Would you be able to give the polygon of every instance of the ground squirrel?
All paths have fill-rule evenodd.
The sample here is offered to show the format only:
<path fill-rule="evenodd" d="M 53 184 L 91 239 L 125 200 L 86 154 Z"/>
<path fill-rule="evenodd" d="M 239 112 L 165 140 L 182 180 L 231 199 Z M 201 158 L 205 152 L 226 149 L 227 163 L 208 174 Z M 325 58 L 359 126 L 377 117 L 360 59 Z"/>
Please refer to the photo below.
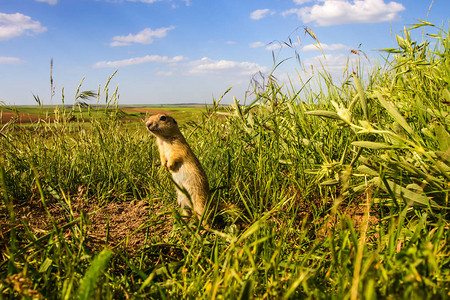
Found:
<path fill-rule="evenodd" d="M 205 210 L 210 193 L 208 181 L 205 172 L 200 163 L 180 131 L 174 118 L 166 114 L 162 113 L 149 117 L 146 122 L 146 126 L 151 133 L 155 136 L 160 155 L 161 164 L 169 170 L 176 185 L 177 195 L 177 202 L 182 207 L 185 214 L 189 214 L 189 209 L 193 210 L 200 220 Z M 184 193 L 180 188 L 185 190 Z M 206 215 L 203 219 L 207 219 Z"/>

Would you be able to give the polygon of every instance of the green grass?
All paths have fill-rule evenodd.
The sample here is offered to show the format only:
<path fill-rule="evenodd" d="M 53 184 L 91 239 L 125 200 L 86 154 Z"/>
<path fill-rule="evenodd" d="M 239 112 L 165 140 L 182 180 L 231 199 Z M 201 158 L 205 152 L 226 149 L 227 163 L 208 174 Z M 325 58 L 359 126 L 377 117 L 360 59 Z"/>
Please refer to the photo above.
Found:
<path fill-rule="evenodd" d="M 206 106 L 204 105 L 144 105 L 118 105 L 112 108 L 104 105 L 89 105 L 89 107 L 81 107 L 69 105 L 47 105 L 41 106 L 33 105 L 23 106 L 0 106 L 0 113 L 28 114 L 43 117 L 52 117 L 73 115 L 76 119 L 81 120 L 88 121 L 92 119 L 97 119 L 105 117 L 113 112 L 118 111 L 120 112 L 120 118 L 137 119 L 145 117 L 150 115 L 150 112 L 146 113 L 145 110 L 160 110 L 168 112 L 178 117 L 186 117 L 193 116 L 200 111 L 205 110 Z M 143 111 L 129 111 L 132 110 L 139 109 Z"/>
<path fill-rule="evenodd" d="M 217 98 L 207 114 L 201 108 L 173 108 L 182 130 L 206 170 L 211 186 L 213 203 L 222 202 L 239 208 L 241 221 L 238 227 L 230 216 L 225 227 L 205 230 L 187 222 L 170 205 L 175 202 L 175 193 L 167 173 L 160 165 L 158 153 L 142 122 L 124 122 L 118 117 L 120 107 L 111 105 L 105 115 L 81 110 L 89 116 L 89 125 L 78 117 L 74 122 L 38 123 L 25 128 L 16 124 L 4 125 L 0 132 L 0 167 L 2 235 L 0 269 L 0 298 L 34 297 L 71 299 L 178 298 L 200 298 L 247 299 L 251 298 L 370 299 L 444 299 L 450 297 L 449 192 L 450 162 L 449 158 L 450 48 L 448 31 L 429 25 L 423 28 L 431 32 L 424 43 L 412 42 L 407 29 L 403 37 L 398 37 L 399 48 L 386 50 L 390 56 L 369 74 L 363 74 L 359 67 L 354 74 L 346 73 L 344 84 L 335 84 L 324 69 L 316 83 L 306 83 L 300 88 L 271 80 L 255 91 L 253 103 L 241 105 L 239 101 L 224 109 Z M 130 203 L 134 199 L 146 201 L 155 207 L 159 205 L 168 208 L 151 210 L 140 230 L 146 233 L 146 246 L 128 251 L 125 243 L 111 244 L 106 241 L 94 241 L 90 214 L 77 211 L 76 201 L 87 204 Z M 40 210 L 46 222 L 38 226 L 20 214 L 27 205 Z M 117 100 L 106 97 L 108 104 Z M 109 233 L 116 230 L 108 224 Z M 159 234 L 162 225 L 166 234 Z"/>

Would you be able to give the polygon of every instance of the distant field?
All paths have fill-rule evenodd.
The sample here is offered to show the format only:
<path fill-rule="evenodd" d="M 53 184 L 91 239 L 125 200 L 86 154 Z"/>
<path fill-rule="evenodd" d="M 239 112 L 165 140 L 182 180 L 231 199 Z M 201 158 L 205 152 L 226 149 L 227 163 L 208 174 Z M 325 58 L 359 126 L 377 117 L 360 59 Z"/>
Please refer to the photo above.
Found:
<path fill-rule="evenodd" d="M 165 113 L 172 114 L 183 119 L 188 119 L 202 112 L 206 112 L 205 105 L 191 104 L 183 104 L 179 105 L 120 105 L 114 108 L 98 105 L 92 106 L 88 108 L 69 105 L 63 106 L 40 106 L 36 105 L 32 106 L 0 106 L 0 124 L 8 123 L 11 119 L 15 119 L 17 123 L 22 124 L 36 123 L 40 120 L 52 122 L 57 118 L 57 114 L 61 115 L 63 114 L 72 121 L 76 119 L 81 119 L 87 121 L 94 117 L 97 118 L 106 116 L 113 111 L 118 112 L 118 118 L 124 120 L 130 121 L 143 119 L 153 114 L 160 113 Z"/>

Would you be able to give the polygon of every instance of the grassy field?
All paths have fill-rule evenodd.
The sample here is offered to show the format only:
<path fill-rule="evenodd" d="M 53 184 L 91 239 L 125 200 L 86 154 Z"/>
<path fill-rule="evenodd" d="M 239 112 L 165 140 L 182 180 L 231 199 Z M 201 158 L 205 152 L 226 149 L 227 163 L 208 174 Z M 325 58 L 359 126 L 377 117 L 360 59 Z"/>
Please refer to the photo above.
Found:
<path fill-rule="evenodd" d="M 15 108 L 20 112 L 45 114 L 50 118 L 26 125 L 13 121 L 3 124 L 0 130 L 0 182 L 1 188 L 0 225 L 0 299 L 30 298 L 83 299 L 304 299 L 395 299 L 445 299 L 450 297 L 449 199 L 450 165 L 450 43 L 448 31 L 421 24 L 429 34 L 424 42 L 412 41 L 408 30 L 397 38 L 399 48 L 386 50 L 386 61 L 367 75 L 359 67 L 347 73 L 343 84 L 334 83 L 325 69 L 316 79 L 300 88 L 281 84 L 272 79 L 254 90 L 254 101 L 243 106 L 236 98 L 233 105 L 222 107 L 218 98 L 209 108 L 127 107 L 116 106 Z M 237 208 L 237 214 L 224 213 L 226 224 L 206 229 L 180 216 L 168 172 L 161 167 L 157 150 L 141 119 L 148 113 L 145 109 L 172 110 L 184 134 L 206 170 L 212 192 L 211 205 L 221 202 Z M 106 96 L 106 103 L 115 103 L 116 99 Z"/>
<path fill-rule="evenodd" d="M 0 106 L 0 123 L 5 124 L 14 118 L 14 123 L 23 124 L 32 123 L 36 123 L 39 119 L 46 120 L 50 122 L 54 121 L 66 123 L 85 122 L 89 122 L 93 119 L 109 118 L 112 116 L 122 120 L 135 121 L 146 118 L 150 115 L 159 111 L 163 111 L 171 114 L 181 120 L 188 120 L 199 112 L 206 109 L 205 105 L 137 105 L 118 105 L 113 107 L 104 105 L 90 105 L 86 104 L 82 106 L 76 105 L 50 105 L 36 106 Z"/>

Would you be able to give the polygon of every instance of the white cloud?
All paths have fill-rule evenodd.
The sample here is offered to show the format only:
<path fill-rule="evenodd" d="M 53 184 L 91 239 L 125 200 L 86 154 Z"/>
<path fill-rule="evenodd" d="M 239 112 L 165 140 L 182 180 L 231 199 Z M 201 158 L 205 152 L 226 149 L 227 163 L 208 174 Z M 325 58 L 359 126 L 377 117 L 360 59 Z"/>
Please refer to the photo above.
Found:
<path fill-rule="evenodd" d="M 177 56 L 170 58 L 166 56 L 152 55 L 147 55 L 143 57 L 138 57 L 121 60 L 111 61 L 104 61 L 98 62 L 94 64 L 94 68 L 114 68 L 123 67 L 140 64 L 152 62 L 157 63 L 176 63 L 185 60 L 186 58 L 182 56 Z"/>
<path fill-rule="evenodd" d="M 250 15 L 250 19 L 254 20 L 258 20 L 263 18 L 267 16 L 269 14 L 273 14 L 273 12 L 269 9 L 260 9 L 253 11 Z"/>
<path fill-rule="evenodd" d="M 331 44 L 321 43 L 318 45 L 313 44 L 309 44 L 307 45 L 302 47 L 302 51 L 308 52 L 309 51 L 320 51 L 320 48 L 323 51 L 337 51 L 348 50 L 351 48 L 342 44 Z"/>
<path fill-rule="evenodd" d="M 252 48 L 257 48 L 262 47 L 266 44 L 265 43 L 258 41 L 259 42 L 254 42 L 249 44 L 249 47 Z"/>
<path fill-rule="evenodd" d="M 146 28 L 135 35 L 131 34 L 131 33 L 125 36 L 113 36 L 113 42 L 110 43 L 110 46 L 114 47 L 117 46 L 124 46 L 131 45 L 131 43 L 148 44 L 153 43 L 155 38 L 161 38 L 166 36 L 168 31 L 175 29 L 174 25 L 169 27 L 164 27 L 153 30 L 150 28 Z"/>
<path fill-rule="evenodd" d="M 0 57 L 0 64 L 18 64 L 23 62 L 22 60 L 16 57 Z"/>
<path fill-rule="evenodd" d="M 189 65 L 188 75 L 227 75 L 232 74 L 242 76 L 247 76 L 252 75 L 260 71 L 265 72 L 267 68 L 256 63 L 248 62 L 242 62 L 223 60 L 213 60 L 209 58 L 205 57 L 201 59 L 191 62 Z"/>
<path fill-rule="evenodd" d="M 45 26 L 44 28 L 38 21 L 34 21 L 28 16 L 18 13 L 12 14 L 0 13 L 0 40 L 7 40 L 26 34 L 30 35 L 37 34 L 41 33 L 47 30 Z"/>
<path fill-rule="evenodd" d="M 329 72 L 334 76 L 338 76 L 342 74 L 347 65 L 350 67 L 356 67 L 358 64 L 358 62 L 361 58 L 355 55 L 339 54 L 326 54 L 325 56 L 321 55 L 306 59 L 302 62 L 305 67 L 312 66 L 317 70 L 322 71 L 322 66 Z M 369 64 L 371 63 L 365 62 Z"/>
<path fill-rule="evenodd" d="M 292 14 L 296 14 L 297 15 L 299 19 L 301 19 L 301 15 L 302 9 L 297 8 L 293 8 L 282 12 L 281 15 L 284 17 Z"/>
<path fill-rule="evenodd" d="M 328 51 L 343 51 L 350 50 L 351 48 L 345 45 L 341 44 L 332 44 L 320 43 L 319 45 L 313 44 L 309 44 L 301 47 L 301 50 L 305 52 L 319 51 L 321 50 L 325 52 Z M 269 51 L 275 51 L 285 47 L 289 47 L 286 45 L 287 44 L 274 42 L 271 44 L 264 48 Z M 292 48 L 295 48 L 299 46 L 299 42 L 293 42 L 291 45 Z"/>
<path fill-rule="evenodd" d="M 238 44 L 234 41 L 226 41 L 225 43 L 228 45 L 233 45 Z"/>
<path fill-rule="evenodd" d="M 399 12 L 403 11 L 405 8 L 402 4 L 394 1 L 387 3 L 382 0 L 355 0 L 351 1 L 347 0 L 321 0 L 322 3 L 311 6 L 299 8 L 295 8 L 282 12 L 283 16 L 295 14 L 306 23 L 314 22 L 321 26 L 328 26 L 340 24 L 365 23 L 387 22 L 395 20 L 399 18 Z"/>
<path fill-rule="evenodd" d="M 187 58 L 182 56 L 177 56 L 170 58 L 166 56 L 152 55 L 148 55 L 143 57 L 138 57 L 121 60 L 111 61 L 102 61 L 98 62 L 93 65 L 94 68 L 116 68 L 147 63 L 164 63 L 169 65 L 170 70 L 157 70 L 155 74 L 157 75 L 166 77 L 178 75 L 189 76 L 214 76 L 222 78 L 226 78 L 231 77 L 235 79 L 242 76 L 246 77 L 251 76 L 260 71 L 262 72 L 266 72 L 268 68 L 255 63 L 243 61 L 245 62 L 225 60 L 215 60 L 205 57 L 202 59 L 180 63 L 187 60 Z"/>
<path fill-rule="evenodd" d="M 37 2 L 43 2 L 47 3 L 51 5 L 56 5 L 58 1 L 59 0 L 34 0 Z"/>
<path fill-rule="evenodd" d="M 277 43 L 273 43 L 271 44 L 264 48 L 269 51 L 273 51 L 281 49 L 284 46 L 281 44 Z"/>

